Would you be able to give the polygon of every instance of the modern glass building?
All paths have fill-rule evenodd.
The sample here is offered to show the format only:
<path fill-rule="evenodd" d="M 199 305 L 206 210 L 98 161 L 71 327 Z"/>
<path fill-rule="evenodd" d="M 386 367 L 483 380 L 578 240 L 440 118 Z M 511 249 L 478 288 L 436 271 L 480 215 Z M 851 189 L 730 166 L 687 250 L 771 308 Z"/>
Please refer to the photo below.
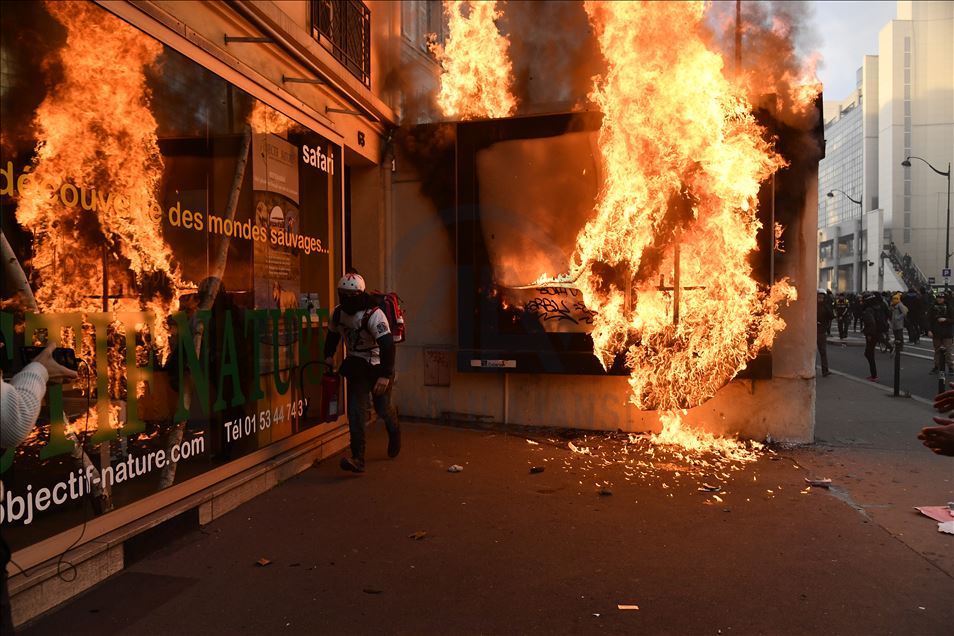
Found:
<path fill-rule="evenodd" d="M 946 245 L 950 242 L 947 181 L 923 162 L 930 163 L 938 172 L 948 171 L 954 154 L 954 102 L 950 97 L 954 88 L 954 2 L 897 2 L 897 18 L 889 22 L 879 33 L 879 56 L 865 56 L 856 89 L 845 101 L 826 103 L 826 157 L 820 165 L 818 208 L 818 285 L 835 291 L 890 290 L 932 284 L 942 287 Z M 900 165 L 910 155 L 924 160 L 913 159 L 909 168 Z M 862 202 L 857 206 L 837 189 Z"/>

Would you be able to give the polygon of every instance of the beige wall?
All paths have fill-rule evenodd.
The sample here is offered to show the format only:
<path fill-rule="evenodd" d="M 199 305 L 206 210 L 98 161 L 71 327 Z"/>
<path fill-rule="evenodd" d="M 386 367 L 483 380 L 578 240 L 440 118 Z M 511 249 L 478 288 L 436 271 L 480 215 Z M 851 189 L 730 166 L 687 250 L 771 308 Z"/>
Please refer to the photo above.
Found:
<path fill-rule="evenodd" d="M 398 347 L 396 397 L 401 415 L 438 419 L 448 413 L 457 418 L 481 417 L 512 424 L 607 430 L 643 431 L 660 428 L 656 412 L 641 412 L 627 404 L 629 389 L 624 377 L 513 374 L 505 375 L 457 373 L 454 355 L 456 348 L 456 274 L 453 237 L 432 202 L 421 194 L 417 177 L 407 160 L 399 156 L 393 182 L 394 204 L 394 287 L 407 303 L 409 340 Z M 817 180 L 808 186 L 805 211 L 799 226 L 787 229 L 786 242 L 788 270 L 777 271 L 777 276 L 788 275 L 799 289 L 801 298 L 781 314 L 790 325 L 778 338 L 775 348 L 775 378 L 765 381 L 737 380 L 724 387 L 715 398 L 688 413 L 687 420 L 714 433 L 736 433 L 759 440 L 769 435 L 776 439 L 805 442 L 812 440 L 814 423 L 814 293 L 816 273 Z M 449 386 L 425 386 L 425 358 L 431 350 L 449 353 Z"/>

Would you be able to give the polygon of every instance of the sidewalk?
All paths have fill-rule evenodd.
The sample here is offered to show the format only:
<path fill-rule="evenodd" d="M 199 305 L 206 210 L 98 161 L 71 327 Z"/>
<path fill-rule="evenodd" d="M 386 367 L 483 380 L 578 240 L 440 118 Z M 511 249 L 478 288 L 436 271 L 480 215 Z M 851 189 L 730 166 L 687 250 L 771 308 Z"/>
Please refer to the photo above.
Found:
<path fill-rule="evenodd" d="M 892 400 L 876 389 L 834 375 L 819 385 L 817 445 L 768 455 L 740 469 L 692 475 L 676 460 L 656 458 L 651 472 L 603 463 L 611 444 L 586 439 L 596 456 L 574 454 L 563 439 L 541 435 L 537 446 L 518 435 L 406 423 L 404 453 L 395 461 L 385 459 L 385 438 L 378 426 L 370 437 L 368 473 L 361 476 L 341 474 L 335 460 L 325 462 L 137 562 L 113 578 L 24 630 L 25 634 L 443 633 L 902 634 L 948 634 L 954 617 L 954 536 L 938 534 L 935 522 L 911 510 L 914 505 L 940 505 L 953 498 L 954 460 L 933 455 L 915 440 L 916 431 L 930 419 L 930 408 L 911 400 Z M 835 488 L 804 491 L 807 476 L 832 478 Z M 717 495 L 697 490 L 714 480 L 723 488 Z M 465 467 L 459 475 L 446 472 L 451 463 Z M 544 466 L 544 473 L 530 475 L 529 466 Z M 617 604 L 636 605 L 639 610 L 620 610 Z"/>

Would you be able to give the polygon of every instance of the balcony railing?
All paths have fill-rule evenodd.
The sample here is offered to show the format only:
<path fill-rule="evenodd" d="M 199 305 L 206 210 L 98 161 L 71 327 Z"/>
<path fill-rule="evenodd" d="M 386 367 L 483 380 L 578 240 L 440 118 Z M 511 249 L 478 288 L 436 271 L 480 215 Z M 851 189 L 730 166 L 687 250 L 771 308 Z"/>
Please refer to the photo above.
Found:
<path fill-rule="evenodd" d="M 370 22 L 371 14 L 369 8 L 359 0 L 311 0 L 311 26 L 312 36 L 330 51 L 336 59 L 346 67 L 348 71 L 369 88 L 371 83 L 370 66 L 371 49 L 370 42 L 371 27 Z"/>

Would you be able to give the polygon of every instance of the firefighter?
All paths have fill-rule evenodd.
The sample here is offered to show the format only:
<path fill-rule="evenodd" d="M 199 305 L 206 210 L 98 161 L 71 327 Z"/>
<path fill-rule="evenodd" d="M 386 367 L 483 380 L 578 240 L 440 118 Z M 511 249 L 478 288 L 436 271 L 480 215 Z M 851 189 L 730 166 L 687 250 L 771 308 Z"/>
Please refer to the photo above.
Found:
<path fill-rule="evenodd" d="M 351 456 L 342 458 L 340 465 L 343 470 L 360 473 L 365 471 L 365 429 L 369 421 L 372 403 L 376 414 L 384 421 L 389 438 L 387 453 L 391 459 L 400 453 L 401 439 L 399 423 L 391 399 L 394 376 L 395 344 L 386 315 L 367 292 L 364 279 L 355 272 L 348 272 L 338 283 L 339 304 L 333 312 L 324 348 L 325 362 L 331 368 L 339 342 L 345 339 L 346 357 L 339 370 L 340 374 L 348 380 L 347 412 L 349 423 Z"/>

